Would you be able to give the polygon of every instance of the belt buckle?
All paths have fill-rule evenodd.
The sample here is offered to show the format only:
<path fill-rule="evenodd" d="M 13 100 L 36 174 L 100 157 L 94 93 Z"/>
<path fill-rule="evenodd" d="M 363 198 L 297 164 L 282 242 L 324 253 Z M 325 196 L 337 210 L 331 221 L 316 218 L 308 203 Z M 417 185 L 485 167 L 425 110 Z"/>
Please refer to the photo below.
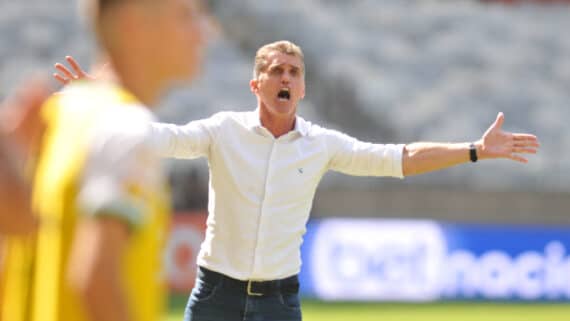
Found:
<path fill-rule="evenodd" d="M 251 280 L 248 280 L 247 287 L 247 294 L 250 296 L 263 296 L 263 293 L 260 293 L 252 292 L 251 285 L 252 287 L 252 282 L 255 282 Z"/>

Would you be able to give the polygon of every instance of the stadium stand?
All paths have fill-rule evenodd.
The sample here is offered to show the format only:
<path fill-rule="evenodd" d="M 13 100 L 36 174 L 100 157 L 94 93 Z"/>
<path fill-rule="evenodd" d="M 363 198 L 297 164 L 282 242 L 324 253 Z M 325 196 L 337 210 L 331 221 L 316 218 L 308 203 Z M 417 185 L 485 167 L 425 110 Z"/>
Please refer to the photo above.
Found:
<path fill-rule="evenodd" d="M 524 222 L 570 222 L 566 215 L 570 200 L 570 138 L 567 122 L 570 117 L 570 41 L 563 30 L 570 30 L 567 5 L 522 3 L 516 6 L 476 1 L 366 0 L 341 1 L 337 0 L 242 1 L 212 0 L 211 5 L 224 31 L 213 43 L 203 76 L 191 90 L 178 90 L 166 100 L 160 114 L 162 120 L 181 123 L 222 110 L 246 110 L 254 107 L 255 101 L 248 88 L 255 49 L 262 44 L 279 39 L 288 39 L 298 43 L 306 51 L 308 96 L 301 108 L 301 114 L 311 121 L 342 130 L 359 138 L 383 142 L 407 142 L 417 140 L 465 141 L 477 138 L 500 110 L 506 113 L 508 130 L 523 130 L 537 133 L 543 145 L 540 153 L 525 166 L 495 161 L 460 167 L 403 181 L 354 178 L 333 174 L 327 175 L 317 196 L 314 215 L 371 215 L 429 217 L 456 220 L 514 220 Z M 0 51 L 0 97 L 4 96 L 24 73 L 37 69 L 51 73 L 51 65 L 71 53 L 84 63 L 89 62 L 92 43 L 80 28 L 71 1 L 55 0 L 44 1 L 22 0 L 0 3 L 0 31 L 3 41 Z M 207 168 L 204 162 L 171 161 L 169 165 L 172 171 L 176 207 L 180 209 L 205 207 Z"/>
<path fill-rule="evenodd" d="M 566 4 L 509 6 L 471 1 L 384 1 L 369 0 L 346 1 L 300 0 L 259 4 L 255 1 L 215 1 L 216 12 L 232 38 L 249 52 L 264 42 L 278 38 L 293 39 L 305 49 L 309 73 L 309 99 L 315 102 L 317 113 L 352 135 L 384 141 L 441 140 L 463 141 L 477 137 L 499 110 L 506 113 L 510 130 L 531 130 L 538 134 L 543 145 L 541 154 L 524 167 L 497 161 L 456 168 L 439 173 L 408 179 L 404 183 L 371 179 L 348 179 L 339 175 L 328 175 L 322 189 L 337 190 L 332 195 L 322 190 L 316 199 L 315 212 L 366 213 L 390 203 L 386 212 L 416 215 L 428 212 L 445 219 L 473 219 L 456 212 L 467 212 L 482 220 L 496 220 L 506 209 L 512 214 L 502 214 L 525 221 L 541 213 L 556 213 L 557 219 L 567 222 L 564 205 L 551 206 L 536 192 L 552 192 L 564 204 L 570 186 L 565 169 L 570 154 L 560 146 L 567 146 L 570 135 L 565 120 L 569 117 L 570 42 L 561 32 L 568 25 Z M 458 207 L 442 205 L 447 195 L 455 195 Z M 503 195 L 505 204 L 527 200 L 515 210 L 508 210 L 510 205 L 499 206 Z M 511 196 L 492 192 L 518 191 Z M 404 204 L 414 204 L 412 209 L 406 210 Z M 419 187 L 417 194 L 409 192 Z"/>

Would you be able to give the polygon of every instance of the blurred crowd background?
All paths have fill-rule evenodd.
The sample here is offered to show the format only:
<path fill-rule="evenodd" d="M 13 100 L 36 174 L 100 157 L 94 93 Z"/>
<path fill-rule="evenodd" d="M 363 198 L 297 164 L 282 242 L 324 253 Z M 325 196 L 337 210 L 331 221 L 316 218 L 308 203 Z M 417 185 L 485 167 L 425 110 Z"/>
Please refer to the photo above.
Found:
<path fill-rule="evenodd" d="M 300 107 L 300 114 L 312 122 L 337 129 L 364 140 L 384 143 L 422 141 L 472 141 L 478 139 L 500 111 L 506 113 L 506 130 L 531 132 L 538 135 L 542 144 L 540 155 L 531 156 L 528 166 L 504 161 L 491 161 L 468 165 L 405 180 L 350 177 L 329 173 L 319 188 L 313 210 L 313 217 L 340 216 L 408 217 L 458 221 L 569 224 L 570 192 L 570 41 L 570 8 L 566 1 L 389 0 L 290 0 L 286 1 L 230 0 L 207 0 L 214 17 L 217 31 L 213 37 L 202 76 L 189 88 L 180 88 L 164 99 L 159 115 L 161 120 L 180 124 L 224 110 L 251 110 L 255 108 L 255 98 L 249 91 L 248 83 L 252 75 L 253 57 L 257 48 L 266 43 L 283 39 L 291 40 L 303 48 L 306 56 L 307 97 Z M 86 67 L 92 61 L 94 44 L 77 16 L 77 2 L 66 0 L 0 0 L 0 98 L 4 98 L 23 78 L 38 72 L 51 76 L 54 62 L 62 62 L 66 55 L 73 55 Z M 173 201 L 177 211 L 201 210 L 207 207 L 208 170 L 206 161 L 167 161 L 173 188 Z"/>

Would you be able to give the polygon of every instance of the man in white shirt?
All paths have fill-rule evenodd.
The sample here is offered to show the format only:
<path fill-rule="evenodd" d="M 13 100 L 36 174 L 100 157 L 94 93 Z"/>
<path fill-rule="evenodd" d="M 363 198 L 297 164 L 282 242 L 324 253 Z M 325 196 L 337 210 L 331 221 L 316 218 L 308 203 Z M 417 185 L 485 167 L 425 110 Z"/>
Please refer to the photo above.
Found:
<path fill-rule="evenodd" d="M 493 158 L 505 158 L 520 162 L 528 162 L 521 154 L 535 154 L 539 145 L 535 135 L 510 133 L 500 130 L 505 117 L 501 114 L 480 139 L 473 143 L 416 143 L 405 145 L 385 145 L 362 142 L 339 132 L 315 125 L 297 116 L 297 104 L 305 97 L 304 60 L 301 48 L 287 41 L 281 41 L 263 46 L 256 54 L 254 76 L 249 87 L 258 99 L 257 110 L 249 112 L 221 112 L 207 119 L 190 122 L 183 126 L 154 123 L 152 136 L 157 150 L 162 156 L 189 159 L 207 157 L 210 169 L 209 212 L 206 236 L 197 260 L 199 267 L 197 283 L 190 296 L 185 315 L 185 321 L 235 321 L 239 320 L 292 321 L 301 320 L 297 275 L 301 268 L 300 248 L 317 186 L 325 172 L 332 170 L 352 175 L 405 177 L 437 170 L 467 162 Z"/>
<path fill-rule="evenodd" d="M 292 43 L 283 41 L 263 46 L 256 55 L 254 77 L 249 86 L 258 99 L 257 110 L 250 112 L 222 112 L 208 119 L 195 121 L 183 126 L 154 124 L 156 145 L 164 157 L 189 158 L 208 157 L 210 171 L 209 212 L 206 237 L 198 257 L 199 280 L 191 295 L 186 313 L 186 321 L 219 320 L 265 320 L 301 320 L 295 275 L 301 270 L 300 247 L 316 189 L 321 178 L 329 169 L 351 175 L 403 177 L 438 170 L 466 162 L 494 158 L 506 158 L 524 163 L 528 161 L 519 154 L 536 153 L 538 143 L 535 136 L 526 134 L 512 134 L 500 130 L 504 117 L 501 113 L 482 138 L 471 144 L 416 143 L 407 145 L 383 145 L 361 142 L 344 134 L 317 126 L 297 116 L 298 102 L 305 97 L 304 65 L 302 50 Z"/>

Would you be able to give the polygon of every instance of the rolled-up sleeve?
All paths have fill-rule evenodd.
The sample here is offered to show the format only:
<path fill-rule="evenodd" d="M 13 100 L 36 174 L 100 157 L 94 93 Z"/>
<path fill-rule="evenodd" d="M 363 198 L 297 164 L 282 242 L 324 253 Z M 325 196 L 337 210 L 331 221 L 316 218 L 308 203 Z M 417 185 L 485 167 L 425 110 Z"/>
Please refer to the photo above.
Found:
<path fill-rule="evenodd" d="M 350 175 L 359 176 L 387 176 L 400 178 L 404 178 L 402 163 L 404 144 L 378 144 L 363 142 L 340 132 L 332 130 L 325 130 L 325 138 L 328 152 L 330 156 L 329 169 Z"/>
<path fill-rule="evenodd" d="M 182 126 L 178 125 L 161 123 L 151 123 L 151 134 L 152 146 L 159 156 L 169 158 L 192 159 L 203 157 L 208 157 L 210 146 L 213 141 L 214 130 L 217 122 L 213 116 L 212 118 L 194 121 Z"/>

